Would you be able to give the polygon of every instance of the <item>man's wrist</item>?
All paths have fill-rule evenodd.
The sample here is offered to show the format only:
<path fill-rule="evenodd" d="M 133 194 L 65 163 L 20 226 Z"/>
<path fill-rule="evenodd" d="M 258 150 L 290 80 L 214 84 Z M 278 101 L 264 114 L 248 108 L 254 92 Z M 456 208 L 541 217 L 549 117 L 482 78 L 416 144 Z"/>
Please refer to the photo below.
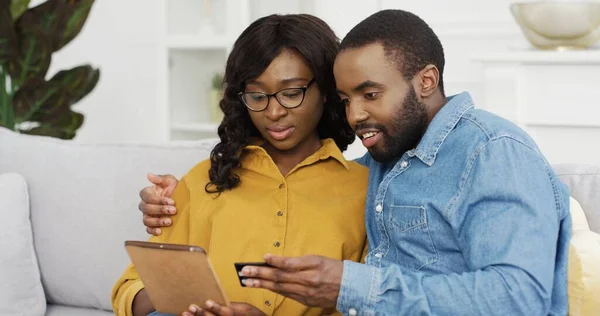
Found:
<path fill-rule="evenodd" d="M 374 293 L 376 293 L 375 289 L 379 286 L 379 278 L 380 272 L 378 268 L 350 261 L 344 261 L 343 273 L 336 307 L 338 311 L 344 314 L 352 314 L 356 312 L 363 314 L 368 314 L 367 310 L 371 310 L 375 300 Z"/>

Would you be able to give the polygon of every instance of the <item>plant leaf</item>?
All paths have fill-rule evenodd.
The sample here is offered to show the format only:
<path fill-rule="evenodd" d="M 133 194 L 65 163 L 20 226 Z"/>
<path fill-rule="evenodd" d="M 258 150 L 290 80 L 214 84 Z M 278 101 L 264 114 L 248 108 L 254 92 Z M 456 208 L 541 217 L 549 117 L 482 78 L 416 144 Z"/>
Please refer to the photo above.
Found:
<path fill-rule="evenodd" d="M 84 120 L 84 116 L 77 112 L 69 111 L 64 113 L 57 122 L 50 124 L 52 123 L 43 124 L 30 130 L 20 131 L 25 134 L 36 135 L 48 136 L 55 137 L 63 139 L 71 139 L 75 137 L 77 131 L 83 124 Z"/>
<path fill-rule="evenodd" d="M 17 29 L 26 28 L 38 28 L 42 30 L 44 36 L 50 44 L 51 52 L 54 52 L 62 48 L 78 35 L 86 21 L 92 6 L 95 0 L 47 0 L 47 1 L 35 7 L 28 9 L 17 22 Z"/>
<path fill-rule="evenodd" d="M 30 1 L 31 0 L 12 0 L 10 9 L 12 17 L 13 20 L 17 20 L 27 9 L 29 5 Z"/>
<path fill-rule="evenodd" d="M 10 11 L 10 2 L 5 0 L 0 0 L 0 65 L 6 65 L 8 61 L 14 59 L 19 53 L 17 45 L 17 39 Z"/>
<path fill-rule="evenodd" d="M 74 104 L 91 92 L 98 83 L 100 75 L 100 71 L 91 67 L 90 65 L 83 65 L 67 70 L 61 71 L 54 75 L 50 82 L 59 84 L 68 92 L 71 104 Z"/>
<path fill-rule="evenodd" d="M 61 87 L 57 87 L 56 92 L 49 95 L 41 105 L 37 111 L 33 112 L 27 120 L 32 121 L 43 123 L 54 123 L 58 121 L 62 116 L 70 110 L 71 103 L 68 96 L 68 92 Z"/>
<path fill-rule="evenodd" d="M 14 113 L 12 105 L 12 95 L 7 91 L 6 86 L 8 75 L 1 66 L 0 69 L 0 126 L 6 127 L 10 129 L 14 129 L 15 123 Z"/>
<path fill-rule="evenodd" d="M 75 131 L 81 127 L 83 125 L 84 121 L 84 115 L 80 113 L 73 111 L 68 111 L 54 124 L 53 125 L 57 127 L 60 127 L 64 129 Z"/>
<path fill-rule="evenodd" d="M 25 134 L 42 136 L 46 136 L 64 139 L 71 139 L 75 137 L 75 132 L 56 127 L 49 125 L 41 125 L 41 126 L 33 128 L 29 130 L 21 130 L 20 133 Z"/>
<path fill-rule="evenodd" d="M 8 66 L 8 70 L 15 86 L 20 87 L 27 81 L 34 80 L 43 80 L 51 63 L 51 57 L 50 44 L 44 36 L 42 30 L 34 26 L 30 28 L 22 28 L 17 30 L 19 47 L 19 58 L 9 62 Z"/>
<path fill-rule="evenodd" d="M 66 1 L 62 0 L 59 5 L 66 6 L 64 20 L 63 19 L 62 30 L 59 34 L 58 40 L 53 42 L 53 51 L 59 50 L 73 40 L 81 31 L 88 17 L 95 0 L 72 0 Z"/>
<path fill-rule="evenodd" d="M 13 104 L 16 122 L 20 123 L 29 121 L 46 122 L 52 122 L 58 120 L 63 113 L 69 111 L 70 103 L 68 97 L 68 93 L 58 84 L 45 81 L 36 82 L 31 81 L 17 91 L 13 99 Z"/>

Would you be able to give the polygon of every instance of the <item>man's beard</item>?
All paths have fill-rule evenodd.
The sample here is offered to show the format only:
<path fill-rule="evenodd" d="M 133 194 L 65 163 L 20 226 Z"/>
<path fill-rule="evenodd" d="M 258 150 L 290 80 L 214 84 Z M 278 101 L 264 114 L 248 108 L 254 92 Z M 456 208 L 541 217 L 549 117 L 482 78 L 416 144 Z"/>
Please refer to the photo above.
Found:
<path fill-rule="evenodd" d="M 406 152 L 415 148 L 418 144 L 426 131 L 428 123 L 426 108 L 424 104 L 418 101 L 414 88 L 411 86 L 409 92 L 406 96 L 401 107 L 397 107 L 392 124 L 393 134 L 384 126 L 379 125 L 378 128 L 382 134 L 382 140 L 379 145 L 369 148 L 369 152 L 376 161 L 381 162 L 387 162 L 398 159 Z"/>

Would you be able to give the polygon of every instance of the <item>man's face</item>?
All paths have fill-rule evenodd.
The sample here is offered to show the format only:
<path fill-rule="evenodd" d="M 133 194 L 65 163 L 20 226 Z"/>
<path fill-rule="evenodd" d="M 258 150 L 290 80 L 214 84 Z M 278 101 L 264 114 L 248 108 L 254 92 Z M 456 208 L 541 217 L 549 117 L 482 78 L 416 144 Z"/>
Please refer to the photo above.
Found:
<path fill-rule="evenodd" d="M 428 122 L 426 108 L 424 104 L 419 101 L 412 81 L 406 81 L 399 69 L 401 66 L 386 57 L 383 45 L 376 43 L 358 48 L 346 49 L 337 56 L 334 66 L 334 72 L 338 93 L 346 106 L 346 113 L 348 121 L 374 159 L 380 162 L 385 162 L 399 158 L 407 151 L 415 148 L 426 130 Z"/>

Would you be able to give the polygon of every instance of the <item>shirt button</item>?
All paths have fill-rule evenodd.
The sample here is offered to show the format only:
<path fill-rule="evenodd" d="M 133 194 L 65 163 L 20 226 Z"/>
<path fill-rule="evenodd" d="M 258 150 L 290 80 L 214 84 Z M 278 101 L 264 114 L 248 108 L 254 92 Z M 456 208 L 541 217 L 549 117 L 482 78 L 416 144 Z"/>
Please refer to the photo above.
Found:
<path fill-rule="evenodd" d="M 381 204 L 378 204 L 375 209 L 377 213 L 378 211 L 378 213 L 382 212 L 383 208 Z"/>
<path fill-rule="evenodd" d="M 268 300 L 267 300 L 263 303 L 267 306 L 271 306 L 271 302 Z"/>
<path fill-rule="evenodd" d="M 383 254 L 382 256 L 382 253 L 377 253 L 376 252 L 375 257 L 380 258 L 382 258 Z"/>
<path fill-rule="evenodd" d="M 282 212 L 281 210 L 277 212 L 277 216 L 281 217 L 282 215 L 283 217 L 284 212 L 283 214 L 283 210 Z"/>
<path fill-rule="evenodd" d="M 357 313 L 356 309 L 352 308 L 349 310 L 349 315 L 352 316 L 356 316 L 357 314 Z"/>
<path fill-rule="evenodd" d="M 284 185 L 283 183 L 279 185 L 279 189 L 281 189 L 285 188 L 285 183 Z"/>
<path fill-rule="evenodd" d="M 406 168 L 408 166 L 408 162 L 404 161 L 401 162 L 401 167 L 404 168 Z"/>
<path fill-rule="evenodd" d="M 279 247 L 281 245 L 280 242 L 276 241 L 276 243 L 275 241 L 273 245 L 276 247 Z"/>

